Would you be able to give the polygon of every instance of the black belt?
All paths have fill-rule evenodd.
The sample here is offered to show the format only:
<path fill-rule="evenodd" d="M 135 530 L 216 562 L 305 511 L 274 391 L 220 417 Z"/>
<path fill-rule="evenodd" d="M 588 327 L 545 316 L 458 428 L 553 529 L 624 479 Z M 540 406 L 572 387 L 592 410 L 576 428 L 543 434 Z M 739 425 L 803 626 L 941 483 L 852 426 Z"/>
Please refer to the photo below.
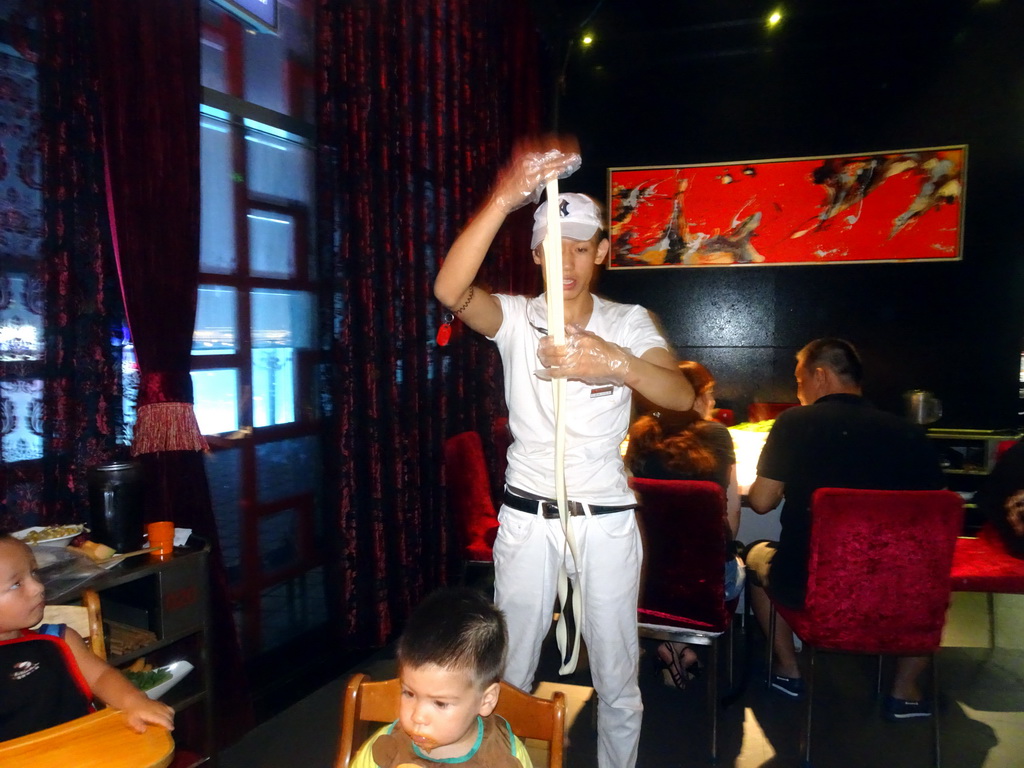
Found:
<path fill-rule="evenodd" d="M 506 489 L 503 498 L 503 504 L 513 509 L 532 514 L 541 514 L 544 518 L 551 519 L 559 518 L 559 514 L 557 502 L 551 499 L 532 499 L 516 495 Z M 588 508 L 592 515 L 606 514 L 630 510 L 636 508 L 635 504 L 612 506 L 598 505 L 569 500 L 567 504 L 568 513 L 572 516 L 585 515 Z"/>

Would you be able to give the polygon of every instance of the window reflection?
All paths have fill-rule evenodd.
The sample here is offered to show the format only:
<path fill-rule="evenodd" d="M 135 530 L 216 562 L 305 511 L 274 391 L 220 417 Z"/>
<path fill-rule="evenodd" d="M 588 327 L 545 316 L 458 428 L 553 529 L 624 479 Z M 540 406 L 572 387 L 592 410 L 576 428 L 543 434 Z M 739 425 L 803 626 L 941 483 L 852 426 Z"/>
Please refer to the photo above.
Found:
<path fill-rule="evenodd" d="M 247 149 L 247 179 L 250 192 L 282 201 L 311 203 L 313 195 L 313 154 L 311 149 L 286 132 L 247 119 L 245 123 L 249 128 L 246 133 Z"/>
<path fill-rule="evenodd" d="M 118 443 L 124 445 L 131 445 L 137 416 L 136 406 L 141 375 L 130 334 L 129 328 L 124 324 L 120 340 L 116 338 L 112 340 L 112 344 L 121 344 L 122 350 L 121 376 L 122 380 L 122 406 L 123 428 Z"/>
<path fill-rule="evenodd" d="M 234 431 L 239 428 L 238 415 L 238 378 L 237 371 L 232 369 L 204 370 L 191 372 L 193 384 L 195 404 L 194 408 L 198 424 L 203 434 L 215 434 Z"/>
<path fill-rule="evenodd" d="M 24 58 L 8 49 L 0 52 L 0 69 L 3 73 L 2 98 L 0 102 L 0 156 L 4 173 L 0 174 L 0 234 L 5 260 L 11 257 L 30 260 L 39 260 L 44 234 L 42 186 L 42 153 L 40 143 L 38 74 L 34 57 Z M 5 21 L 10 21 L 11 12 L 6 8 L 1 12 Z M 25 15 L 20 15 L 19 23 L 28 20 Z"/>
<path fill-rule="evenodd" d="M 37 361 L 43 359 L 43 290 L 42 281 L 22 273 L 9 273 L 0 277 L 0 361 Z"/>
<path fill-rule="evenodd" d="M 235 585 L 242 580 L 242 544 L 240 500 L 242 496 L 242 457 L 240 451 L 235 448 L 206 454 L 205 461 L 208 481 L 214 509 L 218 510 L 217 522 L 220 548 L 225 567 L 227 571 L 229 584 Z"/>
<path fill-rule="evenodd" d="M 232 138 L 228 121 L 213 114 L 215 110 L 205 109 L 200 121 L 201 179 L 201 230 L 200 264 L 201 271 L 218 274 L 231 274 L 235 269 L 237 264 L 235 243 L 234 182 L 232 171 Z"/>
<path fill-rule="evenodd" d="M 43 454 L 43 382 L 39 379 L 15 379 L 11 381 L 0 381 L 0 441 L 0 453 L 5 463 L 39 459 Z"/>
<path fill-rule="evenodd" d="M 200 286 L 198 293 L 197 311 L 193 338 L 192 355 L 233 354 L 237 347 L 237 333 L 236 328 L 237 298 L 235 289 L 221 286 Z"/>
<path fill-rule="evenodd" d="M 249 35 L 234 17 L 206 1 L 203 5 L 202 83 L 202 203 L 201 286 L 193 344 L 193 377 L 197 418 L 204 434 L 236 432 L 231 443 L 220 442 L 209 466 L 215 513 L 234 594 L 239 598 L 235 619 L 247 654 L 269 649 L 326 621 L 319 547 L 309 547 L 309 532 L 316 529 L 313 468 L 317 465 L 314 329 L 315 315 L 315 265 L 309 245 L 314 243 L 314 150 L 312 61 L 314 4 L 309 0 L 282 3 L 277 35 Z M 291 496 L 287 512 L 276 507 L 282 493 Z M 248 429 L 293 424 L 287 429 Z M 230 454 L 222 465 L 215 460 Z"/>
<path fill-rule="evenodd" d="M 215 29 L 204 26 L 202 33 L 200 49 L 201 61 L 201 85 L 223 92 L 228 93 L 227 62 L 227 46 L 222 37 Z"/>
<path fill-rule="evenodd" d="M 296 350 L 312 347 L 313 323 L 312 296 L 302 292 L 258 290 L 252 292 L 252 347 L 253 425 L 257 427 L 295 422 L 296 389 L 298 372 Z"/>
<path fill-rule="evenodd" d="M 288 214 L 256 210 L 249 212 L 250 271 L 254 275 L 267 277 L 286 278 L 295 277 L 295 243 L 294 218 Z"/>
<path fill-rule="evenodd" d="M 313 493 L 318 483 L 317 471 L 320 466 L 319 443 L 317 437 L 309 436 L 265 444 L 257 447 L 256 454 L 258 487 L 257 496 L 261 503 L 271 503 L 287 497 Z"/>

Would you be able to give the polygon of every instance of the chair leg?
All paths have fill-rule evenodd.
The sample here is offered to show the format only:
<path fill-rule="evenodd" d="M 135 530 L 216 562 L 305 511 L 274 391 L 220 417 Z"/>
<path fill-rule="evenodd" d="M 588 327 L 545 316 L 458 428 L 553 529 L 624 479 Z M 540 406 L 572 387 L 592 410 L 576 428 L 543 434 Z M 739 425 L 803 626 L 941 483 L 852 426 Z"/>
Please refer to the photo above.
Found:
<path fill-rule="evenodd" d="M 740 698 L 746 690 L 753 662 L 751 637 L 749 632 L 744 632 L 744 640 L 743 657 L 741 661 L 743 665 L 737 681 L 735 671 L 735 644 L 737 640 L 736 636 L 735 621 L 728 628 L 729 636 L 728 657 L 729 671 L 729 690 L 721 699 L 719 703 L 722 708 L 728 707 Z"/>
<path fill-rule="evenodd" d="M 734 689 L 734 660 L 735 652 L 734 647 L 735 643 L 734 630 L 734 626 L 735 620 L 731 621 L 727 630 L 728 636 L 728 677 L 730 690 Z"/>
<path fill-rule="evenodd" d="M 931 655 L 932 681 L 931 691 L 932 705 L 932 716 L 933 724 L 935 768 L 941 768 L 940 724 L 939 699 L 939 686 L 938 665 L 937 661 L 938 651 Z"/>
<path fill-rule="evenodd" d="M 989 650 L 994 652 L 996 639 L 996 632 L 994 606 L 994 593 L 988 591 L 987 596 L 987 606 L 989 622 Z"/>
<path fill-rule="evenodd" d="M 876 699 L 881 698 L 882 686 L 882 672 L 883 656 L 879 653 L 878 658 L 876 684 Z"/>
<path fill-rule="evenodd" d="M 718 676 L 718 642 L 716 638 L 710 644 L 710 659 L 708 673 L 708 705 L 710 709 L 711 725 L 711 743 L 710 762 L 714 764 L 718 762 L 717 743 L 718 736 L 717 732 L 718 692 L 717 680 Z"/>
<path fill-rule="evenodd" d="M 806 705 L 807 709 L 806 714 L 804 741 L 804 755 L 803 768 L 811 768 L 811 742 L 812 720 L 812 711 L 815 669 L 816 651 L 813 645 L 810 648 L 808 673 L 806 681 L 806 696 L 807 700 Z"/>
<path fill-rule="evenodd" d="M 770 688 L 773 665 L 774 649 L 774 639 L 776 628 L 776 612 L 774 604 L 770 604 L 769 627 L 766 640 L 767 648 L 766 652 L 767 664 L 765 675 L 766 687 Z"/>

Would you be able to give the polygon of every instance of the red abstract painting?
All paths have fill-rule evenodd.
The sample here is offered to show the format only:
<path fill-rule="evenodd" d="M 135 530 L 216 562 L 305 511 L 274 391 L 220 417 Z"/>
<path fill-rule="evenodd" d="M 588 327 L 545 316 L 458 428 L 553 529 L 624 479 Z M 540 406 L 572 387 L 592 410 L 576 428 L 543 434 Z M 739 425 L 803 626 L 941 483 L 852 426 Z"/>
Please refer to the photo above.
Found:
<path fill-rule="evenodd" d="M 798 265 L 845 262 L 947 261 L 961 259 L 963 198 L 965 186 L 967 146 L 959 146 L 865 154 L 683 166 L 609 169 L 609 210 L 613 268 L 633 268 L 742 265 Z"/>

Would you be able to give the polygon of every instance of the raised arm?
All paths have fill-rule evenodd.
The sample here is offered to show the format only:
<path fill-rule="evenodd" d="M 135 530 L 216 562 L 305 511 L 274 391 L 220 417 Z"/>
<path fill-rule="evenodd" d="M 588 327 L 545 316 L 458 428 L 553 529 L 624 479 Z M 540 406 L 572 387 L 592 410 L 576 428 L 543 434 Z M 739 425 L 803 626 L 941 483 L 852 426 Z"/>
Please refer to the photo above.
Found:
<path fill-rule="evenodd" d="M 500 173 L 488 199 L 452 245 L 434 282 L 434 296 L 471 328 L 491 337 L 499 330 L 502 320 L 501 306 L 497 299 L 473 284 L 495 236 L 510 213 L 533 199 L 536 193 L 547 181 L 570 173 L 578 167 L 580 160 L 577 154 L 552 149 L 545 152 L 520 152 Z"/>
<path fill-rule="evenodd" d="M 502 320 L 502 310 L 498 300 L 482 289 L 474 286 L 474 280 L 495 236 L 506 218 L 506 213 L 492 196 L 465 228 L 450 249 L 435 279 L 434 292 L 436 298 L 473 330 L 491 337 L 499 330 Z"/>
<path fill-rule="evenodd" d="M 692 408 L 695 396 L 692 386 L 685 376 L 679 371 L 676 358 L 665 348 L 652 348 L 638 358 L 632 356 L 629 366 L 629 373 L 623 382 L 652 403 L 671 410 L 684 411 Z"/>

